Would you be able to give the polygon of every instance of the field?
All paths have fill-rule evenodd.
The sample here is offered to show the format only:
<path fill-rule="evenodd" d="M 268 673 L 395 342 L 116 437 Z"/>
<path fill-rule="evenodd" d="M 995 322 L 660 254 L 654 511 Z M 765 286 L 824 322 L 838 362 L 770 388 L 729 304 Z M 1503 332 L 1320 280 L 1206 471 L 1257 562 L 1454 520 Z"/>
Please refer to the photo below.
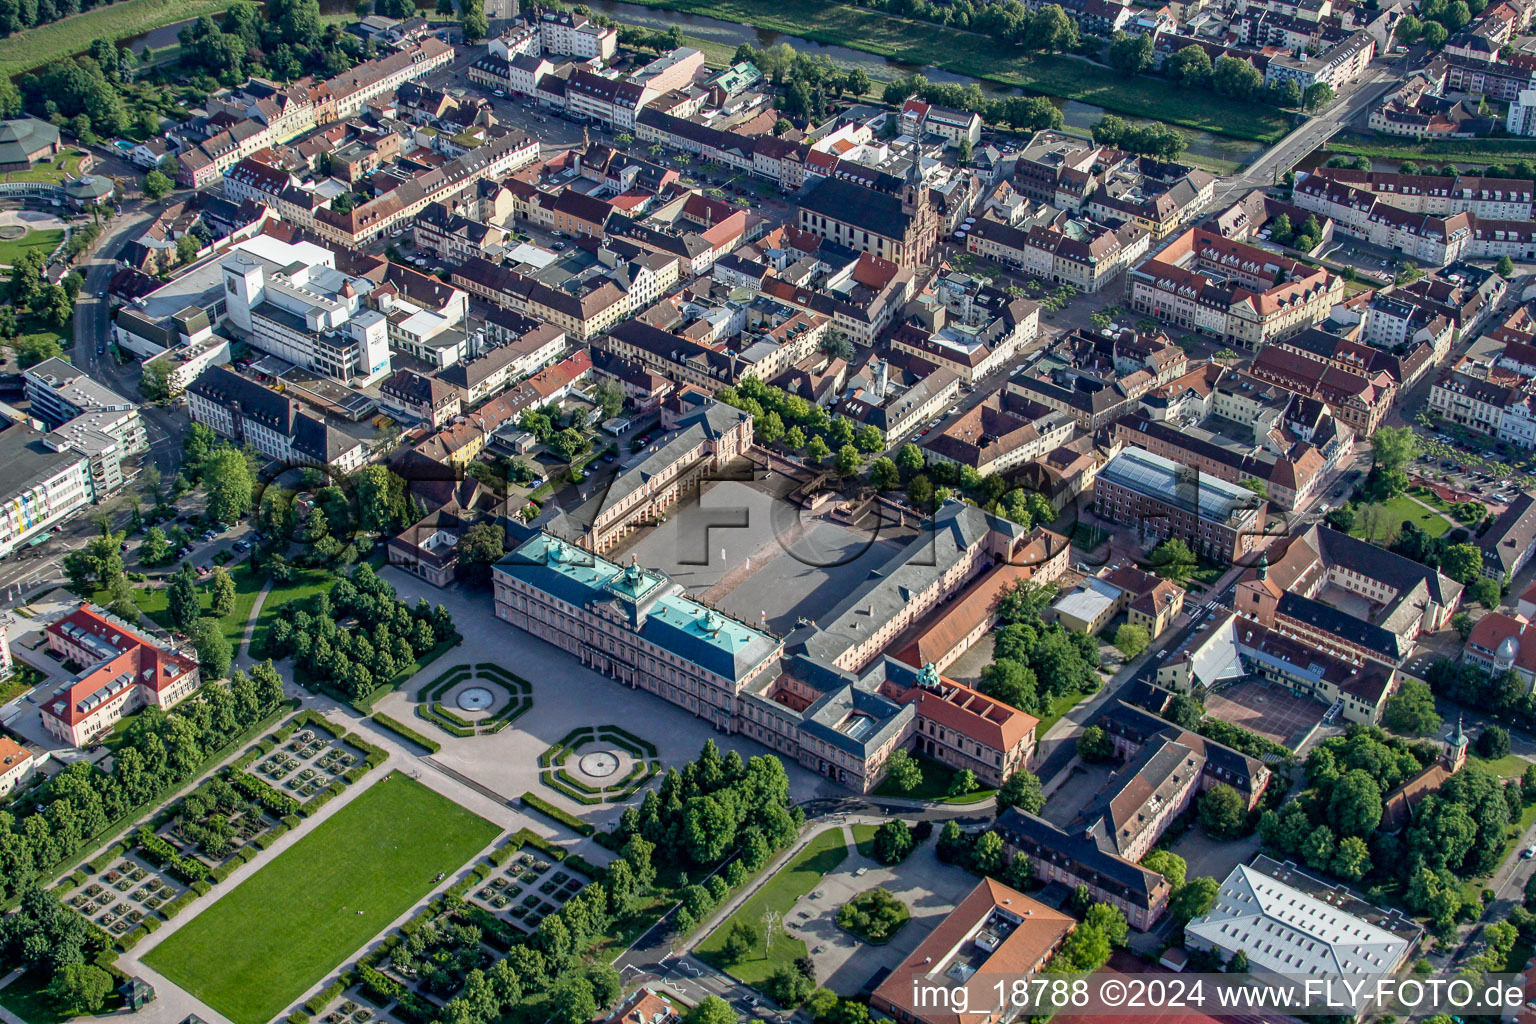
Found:
<path fill-rule="evenodd" d="M 1451 524 L 1448 520 L 1406 495 L 1399 495 L 1391 500 L 1378 505 L 1382 513 L 1372 530 L 1374 537 L 1366 538 L 1366 524 L 1358 513 L 1350 535 L 1370 540 L 1379 541 L 1400 530 L 1403 523 L 1410 521 L 1432 537 L 1440 537 L 1451 529 Z"/>
<path fill-rule="evenodd" d="M 25 236 L 15 240 L 0 240 L 0 266 L 11 266 L 29 249 L 39 249 L 45 258 L 62 242 L 64 235 L 63 229 L 30 230 Z"/>
<path fill-rule="evenodd" d="M 797 856 L 771 878 L 697 947 L 698 955 L 749 985 L 762 984 L 780 965 L 788 965 L 807 952 L 804 942 L 783 932 L 776 936 L 771 954 L 764 953 L 762 923 L 764 914 L 771 910 L 785 916 L 799 899 L 814 889 L 824 875 L 842 863 L 848 853 L 841 826 L 826 830 L 813 837 Z M 725 939 L 732 925 L 743 920 L 755 930 L 753 946 L 744 959 L 734 964 L 726 964 L 721 954 Z"/>
<path fill-rule="evenodd" d="M 857 7 L 806 0 L 636 0 L 648 6 L 703 15 L 866 51 L 909 63 L 927 65 L 1021 89 L 1026 93 L 1079 100 L 1118 113 L 1239 138 L 1269 142 L 1280 139 L 1288 131 L 1289 119 L 1277 109 L 1226 100 L 1210 93 L 1181 90 L 1159 79 L 1143 76 L 1129 79 L 1108 68 L 1062 54 L 1022 54 L 1009 45 L 980 34 L 897 17 Z"/>
<path fill-rule="evenodd" d="M 116 40 L 137 35 L 166 24 L 224 11 L 238 0 L 123 0 L 117 3 L 14 34 L 0 41 L 0 74 L 10 77 L 53 60 L 85 51 L 92 39 L 105 38 Z"/>
<path fill-rule="evenodd" d="M 438 872 L 453 874 L 500 833 L 498 827 L 397 772 L 386 776 L 144 957 L 146 963 L 237 1024 L 265 1024 L 433 889 Z"/>

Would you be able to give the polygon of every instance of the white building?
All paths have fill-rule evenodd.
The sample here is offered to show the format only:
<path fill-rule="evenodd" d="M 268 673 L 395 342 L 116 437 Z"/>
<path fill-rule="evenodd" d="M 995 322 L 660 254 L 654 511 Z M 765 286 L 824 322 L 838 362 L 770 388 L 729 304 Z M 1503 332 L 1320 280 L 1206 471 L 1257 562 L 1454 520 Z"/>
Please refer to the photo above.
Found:
<path fill-rule="evenodd" d="M 264 387 L 220 366 L 206 370 L 187 388 L 188 410 L 192 419 L 241 444 L 247 444 L 269 458 L 289 466 L 329 466 L 342 473 L 351 473 L 363 465 L 369 453 L 362 440 L 326 422 L 322 417 L 303 408 L 298 401 Z"/>
<path fill-rule="evenodd" d="M 1506 129 L 1510 134 L 1526 136 L 1536 135 L 1536 89 L 1527 89 L 1521 91 L 1516 99 L 1510 103 L 1506 123 Z"/>
<path fill-rule="evenodd" d="M 1209 911 L 1186 925 L 1185 944 L 1188 949 L 1217 951 L 1227 960 L 1241 950 L 1248 959 L 1250 973 L 1290 975 L 1389 975 L 1395 973 L 1413 951 L 1423 930 L 1396 909 L 1384 911 L 1366 902 L 1345 887 L 1320 881 L 1288 863 L 1282 864 L 1260 854 L 1251 864 L 1236 866 L 1225 879 Z"/>
<path fill-rule="evenodd" d="M 334 252 L 308 242 L 288 243 L 269 236 L 259 236 L 221 261 L 228 320 L 253 346 L 304 368 L 341 380 L 369 383 L 379 380 L 391 370 L 386 316 L 362 304 L 375 285 L 370 279 L 350 276 L 336 269 Z"/>

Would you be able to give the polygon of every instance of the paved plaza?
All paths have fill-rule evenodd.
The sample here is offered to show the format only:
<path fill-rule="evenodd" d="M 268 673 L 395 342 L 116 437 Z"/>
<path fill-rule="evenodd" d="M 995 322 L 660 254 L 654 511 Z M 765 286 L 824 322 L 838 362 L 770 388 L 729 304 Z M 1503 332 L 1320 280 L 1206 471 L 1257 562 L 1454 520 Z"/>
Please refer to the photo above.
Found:
<path fill-rule="evenodd" d="M 778 496 L 788 489 L 786 479 L 775 474 L 760 482 L 717 481 L 706 485 L 698 500 L 681 505 L 664 523 L 641 533 L 613 554 L 615 561 L 627 563 L 633 553 L 642 565 L 665 572 L 694 595 L 746 621 L 782 634 L 792 629 L 800 617 L 815 619 L 823 615 L 871 572 L 899 551 L 915 532 L 909 529 L 854 529 L 831 520 L 824 511 L 808 512 Z"/>
<path fill-rule="evenodd" d="M 846 828 L 849 856 L 784 916 L 783 924 L 790 933 L 805 942 L 815 964 L 818 984 L 839 992 L 858 992 L 877 972 L 897 966 L 976 885 L 980 879 L 962 868 L 938 861 L 935 838 L 922 843 L 905 861 L 890 868 L 860 854 Z M 838 910 L 858 894 L 883 886 L 908 906 L 912 918 L 885 945 L 869 945 L 836 925 Z"/>
<path fill-rule="evenodd" d="M 387 568 L 380 573 L 409 605 L 419 597 L 447 606 L 465 639 L 406 685 L 380 701 L 377 709 L 426 733 L 443 745 L 433 759 L 510 801 L 530 791 L 602 827 L 618 819 L 627 803 L 592 806 L 579 805 L 539 782 L 539 755 L 577 727 L 612 724 L 656 745 L 658 758 L 668 767 L 694 758 L 706 740 L 713 738 L 722 751 L 737 749 L 744 758 L 769 753 L 766 748 L 744 737 L 717 732 L 707 721 L 642 690 L 634 690 L 582 666 L 571 654 L 495 618 L 488 593 L 459 587 L 440 591 L 406 573 Z M 415 695 L 422 685 L 457 663 L 493 662 L 532 683 L 533 707 L 500 733 L 457 739 L 415 716 Z M 847 794 L 843 788 L 788 761 L 785 765 L 795 800 Z"/>

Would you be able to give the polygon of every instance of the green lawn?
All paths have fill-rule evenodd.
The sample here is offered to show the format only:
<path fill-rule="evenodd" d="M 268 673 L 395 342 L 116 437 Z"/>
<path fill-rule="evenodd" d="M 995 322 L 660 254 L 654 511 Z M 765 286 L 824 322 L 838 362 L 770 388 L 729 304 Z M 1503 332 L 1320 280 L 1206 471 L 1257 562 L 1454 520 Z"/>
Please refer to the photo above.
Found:
<path fill-rule="evenodd" d="M 700 957 L 749 985 L 760 985 L 781 965 L 788 965 L 807 952 L 804 942 L 787 934 L 780 925 L 770 953 L 765 953 L 763 945 L 763 915 L 770 911 L 786 915 L 797 901 L 815 888 L 826 873 L 840 865 L 848 853 L 841 826 L 826 830 L 813 837 L 801 852 L 770 879 L 699 945 L 696 951 Z M 743 921 L 755 930 L 754 946 L 743 960 L 735 964 L 726 964 L 721 953 L 729 929 L 736 921 Z"/>
<path fill-rule="evenodd" d="M 977 803 L 991 798 L 995 793 L 994 789 L 982 788 L 960 796 L 949 796 L 949 788 L 957 771 L 942 763 L 919 755 L 913 755 L 922 770 L 923 780 L 911 790 L 902 791 L 889 776 L 874 790 L 877 796 L 903 797 L 928 801 L 956 804 Z"/>
<path fill-rule="evenodd" d="M 62 241 L 64 236 L 64 230 L 56 228 L 30 231 L 20 239 L 12 240 L 0 240 L 0 265 L 11 266 L 28 250 L 39 249 L 46 258 Z"/>
<path fill-rule="evenodd" d="M 928 65 L 1021 89 L 1026 93 L 1079 100 L 1121 114 L 1257 141 L 1278 141 L 1290 128 L 1290 119 L 1275 108 L 1223 99 L 1210 92 L 1179 89 L 1162 79 L 1146 76 L 1128 78 L 1106 67 L 1061 54 L 1024 54 L 1000 40 L 976 33 L 903 18 L 854 6 L 810 0 L 636 0 L 647 6 L 698 14 L 849 47 L 919 65 Z"/>
<path fill-rule="evenodd" d="M 220 14 L 237 0 L 122 0 L 117 3 L 14 34 L 0 41 L 0 74 L 9 77 L 59 58 L 83 52 L 94 38 L 118 39 L 143 33 L 163 25 L 208 14 Z"/>
<path fill-rule="evenodd" d="M 1527 769 L 1532 766 L 1533 762 L 1513 754 L 1508 754 L 1498 759 L 1489 760 L 1473 755 L 1469 755 L 1469 761 L 1480 764 L 1492 773 L 1506 779 L 1520 778 Z"/>
<path fill-rule="evenodd" d="M 9 182 L 35 182 L 62 183 L 66 177 L 76 177 L 84 155 L 83 151 L 61 145 L 60 152 L 50 160 L 36 163 L 24 171 L 9 172 L 0 177 Z M 62 230 L 58 234 L 62 236 Z"/>
<path fill-rule="evenodd" d="M 1398 496 L 1377 506 L 1383 511 L 1381 517 L 1374 527 L 1374 537 L 1369 539 L 1378 541 L 1400 530 L 1403 523 L 1410 521 L 1432 537 L 1438 537 L 1451 530 L 1451 523 L 1445 518 L 1406 495 Z M 1366 538 L 1365 524 L 1357 513 L 1356 524 L 1350 532 L 1352 536 Z"/>
<path fill-rule="evenodd" d="M 407 910 L 435 886 L 438 873 L 453 874 L 500 833 L 499 827 L 397 772 L 392 772 L 145 956 L 146 963 L 237 1024 L 265 1024 Z"/>
<path fill-rule="evenodd" d="M 1420 143 L 1392 142 L 1384 139 L 1361 143 L 1333 141 L 1327 147 L 1328 152 L 1334 154 L 1367 156 L 1373 159 L 1412 160 L 1421 164 L 1432 162 L 1438 167 L 1448 163 L 1464 166 L 1497 163 L 1507 164 L 1520 159 L 1536 159 L 1536 142 L 1528 138 L 1477 139 Z"/>
<path fill-rule="evenodd" d="M 338 577 L 320 570 L 296 569 L 292 578 L 288 583 L 274 586 L 264 603 L 252 636 L 251 653 L 253 657 L 265 657 L 265 638 L 272 622 L 284 614 L 285 606 L 298 602 L 304 602 L 331 589 Z"/>
<path fill-rule="evenodd" d="M 1046 735 L 1050 728 L 1082 701 L 1093 694 L 1082 691 L 1074 691 L 1054 699 L 1048 713 L 1042 717 L 1036 731 L 1037 742 Z"/>
<path fill-rule="evenodd" d="M 878 826 L 863 824 L 856 824 L 852 826 L 852 831 L 858 852 L 867 858 L 874 859 L 874 838 L 878 830 Z"/>
<path fill-rule="evenodd" d="M 236 588 L 234 606 L 230 614 L 219 620 L 222 631 L 232 646 L 234 655 L 238 656 L 241 642 L 253 606 L 263 584 L 263 578 L 248 570 L 245 563 L 241 563 L 229 571 Z M 165 629 L 174 629 L 174 624 L 168 611 L 168 587 L 141 587 L 134 590 L 134 600 L 143 614 Z M 201 607 L 206 615 L 211 607 L 211 585 L 207 579 L 198 582 L 197 588 Z M 97 591 L 90 599 L 104 605 L 111 597 L 104 591 Z"/>

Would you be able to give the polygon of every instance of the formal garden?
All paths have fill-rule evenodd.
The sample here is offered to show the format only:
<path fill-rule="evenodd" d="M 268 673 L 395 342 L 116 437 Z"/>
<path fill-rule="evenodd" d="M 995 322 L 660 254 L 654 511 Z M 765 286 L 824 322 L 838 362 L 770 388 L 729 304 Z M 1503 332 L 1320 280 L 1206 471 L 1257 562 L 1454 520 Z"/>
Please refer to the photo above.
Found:
<path fill-rule="evenodd" d="M 543 919 L 556 911 L 591 881 L 585 874 L 529 844 L 517 849 L 509 861 L 468 897 L 469 902 L 507 919 L 515 926 L 532 933 Z"/>
<path fill-rule="evenodd" d="M 491 663 L 454 665 L 423 686 L 417 693 L 416 715 L 448 734 L 460 738 L 499 733 L 533 707 L 532 686 L 525 680 Z"/>
<path fill-rule="evenodd" d="M 499 827 L 398 772 L 385 776 L 144 957 L 147 964 L 237 1024 L 264 1024 L 322 978 L 496 837 Z M 333 1002 L 339 990 L 326 995 L 316 1011 Z M 424 959 L 431 961 L 438 951 L 436 946 Z"/>
<path fill-rule="evenodd" d="M 120 949 L 129 949 L 260 852 L 388 756 L 386 752 L 348 733 L 309 710 L 290 720 L 227 767 L 166 808 L 70 876 L 58 892 L 64 902 L 115 938 Z M 290 762 L 294 768 L 278 773 L 272 766 Z M 287 793 L 274 784 L 286 783 Z"/>
<path fill-rule="evenodd" d="M 542 784 L 583 805 L 623 802 L 634 795 L 662 770 L 655 745 L 615 725 L 577 727 L 540 755 L 540 780 Z"/>

